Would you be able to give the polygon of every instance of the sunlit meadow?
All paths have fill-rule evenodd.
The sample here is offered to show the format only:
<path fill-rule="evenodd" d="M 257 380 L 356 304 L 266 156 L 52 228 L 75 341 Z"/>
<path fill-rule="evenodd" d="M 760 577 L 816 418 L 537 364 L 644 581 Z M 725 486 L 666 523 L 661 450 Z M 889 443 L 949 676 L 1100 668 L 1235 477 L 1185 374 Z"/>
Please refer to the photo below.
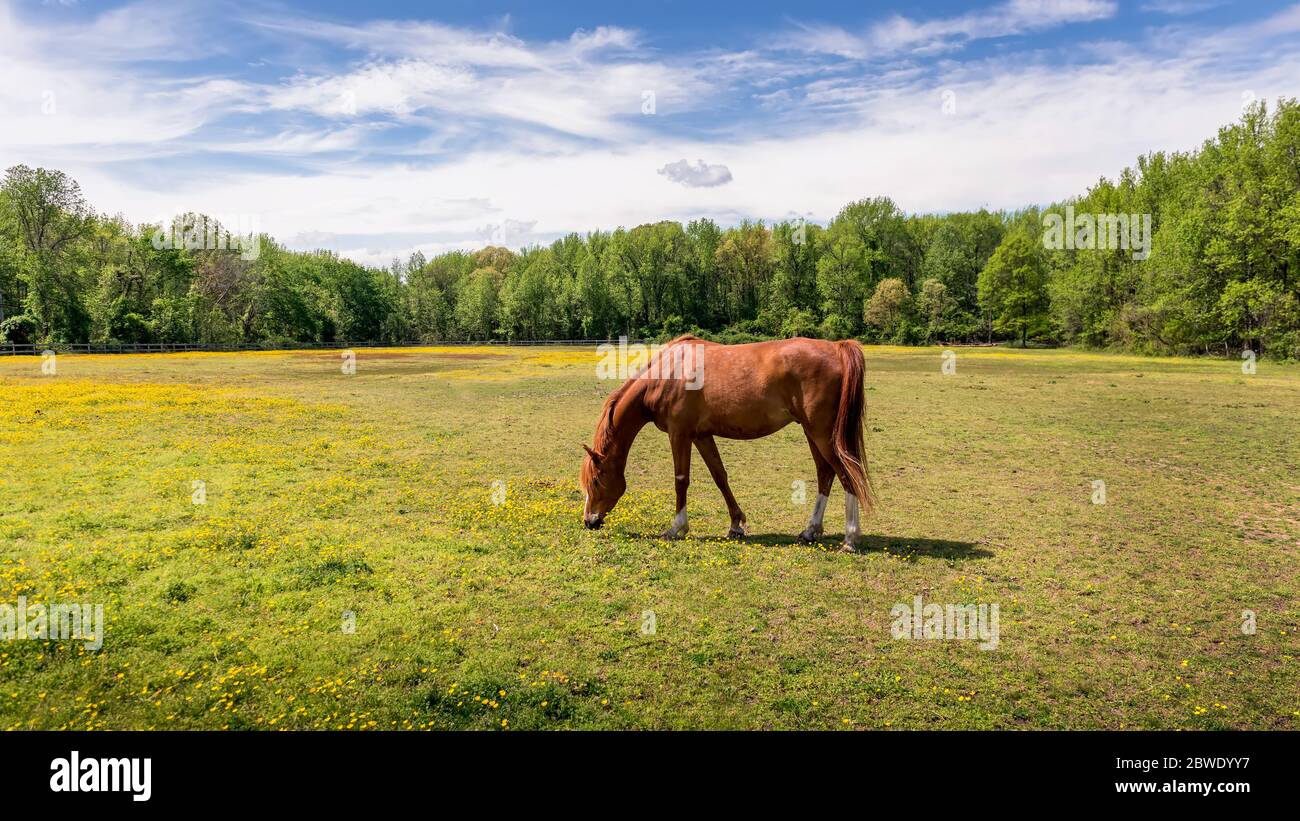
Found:
<path fill-rule="evenodd" d="M 823 545 L 796 544 L 815 495 L 813 465 L 797 425 L 759 442 L 719 442 L 752 535 L 728 541 L 725 506 L 697 455 L 690 495 L 692 537 L 679 543 L 655 539 L 672 517 L 672 470 L 664 434 L 647 427 L 631 454 L 628 493 L 600 532 L 580 527 L 579 460 L 611 383 L 597 380 L 593 349 L 487 347 L 357 350 L 355 375 L 344 374 L 340 352 L 58 357 L 56 375 L 42 375 L 39 358 L 0 358 L 0 601 L 103 603 L 107 628 L 99 651 L 68 641 L 0 640 L 0 726 L 7 728 L 529 729 L 550 728 L 1300 728 L 1300 441 L 1300 368 L 1264 362 L 1250 375 L 1237 362 L 958 348 L 955 373 L 943 373 L 942 349 L 868 348 L 868 449 L 881 503 L 858 555 L 834 552 L 843 524 L 842 492 L 833 492 Z M 1000 604 L 1000 646 L 987 652 L 968 641 L 895 640 L 889 609 L 918 595 L 935 602 Z"/>

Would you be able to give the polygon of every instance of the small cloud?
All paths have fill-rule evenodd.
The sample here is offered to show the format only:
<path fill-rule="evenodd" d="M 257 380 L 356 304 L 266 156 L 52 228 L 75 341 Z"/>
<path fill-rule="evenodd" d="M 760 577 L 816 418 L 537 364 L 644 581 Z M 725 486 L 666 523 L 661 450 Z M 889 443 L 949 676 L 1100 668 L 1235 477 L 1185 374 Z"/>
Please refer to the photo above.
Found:
<path fill-rule="evenodd" d="M 672 181 L 690 187 L 714 187 L 723 185 L 732 181 L 733 177 L 728 167 L 721 164 L 708 165 L 699 159 L 695 165 L 690 164 L 685 158 L 676 162 L 670 163 L 658 169 L 658 173 Z"/>

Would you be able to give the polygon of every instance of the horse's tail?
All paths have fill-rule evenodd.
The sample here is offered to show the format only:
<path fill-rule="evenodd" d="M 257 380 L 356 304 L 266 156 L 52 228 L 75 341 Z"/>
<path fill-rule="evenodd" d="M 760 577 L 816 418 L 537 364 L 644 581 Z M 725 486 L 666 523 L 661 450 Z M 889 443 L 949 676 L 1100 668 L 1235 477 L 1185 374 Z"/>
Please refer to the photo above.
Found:
<path fill-rule="evenodd" d="M 864 377 L 865 364 L 862 349 L 854 339 L 836 342 L 842 370 L 840 399 L 833 430 L 833 448 L 844 469 L 852 494 L 857 497 L 864 513 L 871 510 L 875 502 L 875 497 L 868 474 L 864 443 L 863 428 L 865 412 Z"/>

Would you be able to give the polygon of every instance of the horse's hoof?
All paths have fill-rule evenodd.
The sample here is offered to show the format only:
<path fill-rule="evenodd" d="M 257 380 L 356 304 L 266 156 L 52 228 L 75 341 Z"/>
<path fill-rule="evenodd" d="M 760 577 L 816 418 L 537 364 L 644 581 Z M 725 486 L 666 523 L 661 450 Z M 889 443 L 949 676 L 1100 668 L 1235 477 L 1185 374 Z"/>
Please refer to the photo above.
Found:
<path fill-rule="evenodd" d="M 669 529 L 662 533 L 660 538 L 666 540 L 674 541 L 683 539 L 686 535 L 686 531 L 679 532 L 673 529 Z"/>
<path fill-rule="evenodd" d="M 845 553 L 857 553 L 857 546 L 848 542 L 844 542 L 839 546 L 838 551 Z"/>
<path fill-rule="evenodd" d="M 747 533 L 744 527 L 738 527 L 732 526 L 727 533 L 728 538 L 742 539 L 746 537 Z"/>
<path fill-rule="evenodd" d="M 797 539 L 800 543 L 807 544 L 814 544 L 819 540 L 822 534 L 820 531 L 814 531 L 806 529 L 798 535 Z"/>

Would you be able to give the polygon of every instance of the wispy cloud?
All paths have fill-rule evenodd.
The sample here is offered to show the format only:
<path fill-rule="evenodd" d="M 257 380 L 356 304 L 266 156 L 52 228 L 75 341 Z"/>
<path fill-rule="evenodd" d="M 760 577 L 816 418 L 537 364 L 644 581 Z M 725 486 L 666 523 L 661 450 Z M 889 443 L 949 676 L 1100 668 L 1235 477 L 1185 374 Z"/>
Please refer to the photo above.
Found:
<path fill-rule="evenodd" d="M 1177 16 L 1196 14 L 1225 5 L 1228 0 L 1148 0 L 1141 5 L 1141 11 Z"/>
<path fill-rule="evenodd" d="M 1114 0 L 1009 0 L 1000 5 L 951 17 L 919 20 L 897 15 L 872 26 L 864 33 L 856 34 L 834 25 L 796 24 L 796 30 L 785 38 L 783 44 L 791 48 L 857 59 L 887 57 L 903 52 L 933 54 L 957 48 L 970 41 L 1036 32 L 1066 24 L 1102 20 L 1114 16 L 1118 7 Z"/>
<path fill-rule="evenodd" d="M 267 29 L 321 39 L 338 47 L 364 53 L 364 62 L 346 73 L 298 75 L 269 95 L 272 108 L 301 108 L 323 117 L 339 118 L 378 113 L 399 117 L 480 118 L 509 121 L 585 138 L 613 140 L 631 138 L 648 92 L 660 107 L 681 110 L 710 95 L 711 85 L 696 66 L 668 63 L 641 49 L 635 33 L 615 26 L 575 31 L 567 40 L 530 44 L 501 31 L 476 31 L 429 23 L 410 24 L 382 21 L 360 26 L 344 26 L 297 19 L 258 22 Z"/>

